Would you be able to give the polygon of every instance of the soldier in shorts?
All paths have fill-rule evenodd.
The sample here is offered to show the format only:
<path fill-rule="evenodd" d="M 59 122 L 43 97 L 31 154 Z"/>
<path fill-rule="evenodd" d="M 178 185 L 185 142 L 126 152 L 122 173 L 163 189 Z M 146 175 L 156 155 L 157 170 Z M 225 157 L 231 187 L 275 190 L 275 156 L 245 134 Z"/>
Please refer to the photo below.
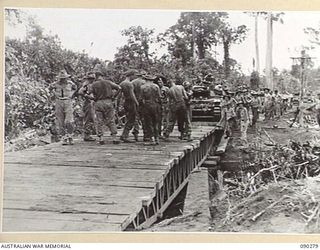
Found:
<path fill-rule="evenodd" d="M 73 145 L 73 140 L 72 136 L 74 129 L 73 123 L 74 123 L 73 111 L 72 102 L 72 96 L 77 87 L 75 83 L 68 79 L 71 75 L 68 75 L 66 71 L 61 71 L 57 77 L 58 79 L 53 85 L 55 96 L 55 118 L 58 135 L 63 138 L 62 145 Z"/>

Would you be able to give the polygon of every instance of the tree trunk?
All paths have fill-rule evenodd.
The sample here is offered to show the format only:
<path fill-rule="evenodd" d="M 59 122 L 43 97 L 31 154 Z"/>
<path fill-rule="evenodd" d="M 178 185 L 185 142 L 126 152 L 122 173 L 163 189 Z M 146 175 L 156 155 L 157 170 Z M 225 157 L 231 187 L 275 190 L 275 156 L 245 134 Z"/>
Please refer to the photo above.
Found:
<path fill-rule="evenodd" d="M 223 41 L 224 57 L 224 63 L 225 73 L 225 77 L 228 78 L 230 74 L 230 67 L 229 52 L 229 48 L 230 44 L 228 40 L 224 40 L 226 41 Z"/>
<path fill-rule="evenodd" d="M 198 53 L 199 59 L 204 59 L 205 55 L 205 50 L 202 42 L 198 43 Z"/>
<path fill-rule="evenodd" d="M 204 45 L 203 38 L 199 33 L 198 37 L 197 42 L 198 53 L 199 59 L 204 59 L 205 55 L 205 50 Z"/>
<path fill-rule="evenodd" d="M 195 31 L 195 24 L 193 20 L 192 23 L 192 40 L 191 44 L 192 54 L 193 59 L 197 58 L 196 57 L 195 44 L 195 34 L 196 36 Z"/>
<path fill-rule="evenodd" d="M 267 26 L 267 42 L 266 61 L 266 79 L 267 87 L 273 90 L 272 63 L 272 39 L 273 34 L 272 29 L 272 14 L 270 13 L 268 13 Z"/>
<path fill-rule="evenodd" d="M 259 50 L 258 33 L 258 14 L 256 14 L 255 19 L 255 42 L 256 58 L 256 70 L 259 74 L 260 72 L 260 65 Z"/>

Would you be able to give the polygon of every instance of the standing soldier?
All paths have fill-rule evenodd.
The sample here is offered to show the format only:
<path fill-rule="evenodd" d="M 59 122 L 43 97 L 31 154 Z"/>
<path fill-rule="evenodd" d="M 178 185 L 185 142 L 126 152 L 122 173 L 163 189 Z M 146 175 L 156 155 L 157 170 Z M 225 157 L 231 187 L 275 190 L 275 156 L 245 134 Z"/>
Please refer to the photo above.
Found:
<path fill-rule="evenodd" d="M 169 121 L 169 114 L 168 95 L 168 91 L 169 89 L 166 85 L 165 87 L 165 83 L 167 83 L 166 79 L 162 76 L 157 76 L 156 80 L 155 80 L 160 89 L 161 97 L 161 110 L 159 128 L 159 136 L 162 137 L 161 134 L 164 130 L 165 131 L 168 125 Z"/>
<path fill-rule="evenodd" d="M 135 78 L 136 71 L 132 70 L 128 70 L 125 74 L 126 77 L 124 81 L 120 83 L 121 91 L 118 98 L 118 102 L 119 104 L 122 97 L 123 95 L 124 99 L 124 108 L 126 116 L 126 123 L 122 134 L 120 138 L 123 142 L 132 142 L 127 138 L 129 137 L 129 133 L 134 126 L 134 125 L 136 121 L 136 117 L 138 106 L 138 102 L 134 93 L 134 87 L 131 81 Z M 136 141 L 138 140 L 138 136 L 139 130 L 134 130 L 133 133 Z"/>
<path fill-rule="evenodd" d="M 187 127 L 183 127 L 187 118 L 187 113 L 185 101 L 189 98 L 188 97 L 184 88 L 182 85 L 177 85 L 173 82 L 172 81 L 172 85 L 168 92 L 169 103 L 170 113 L 169 117 L 170 117 L 168 126 L 165 132 L 164 133 L 164 140 L 167 141 L 169 140 L 169 136 L 172 131 L 173 131 L 176 121 L 178 121 L 178 129 L 181 133 L 180 137 L 183 138 L 184 132 L 187 136 L 188 141 L 191 141 L 191 127 L 189 127 L 187 123 L 186 126 Z"/>
<path fill-rule="evenodd" d="M 244 91 L 243 101 L 244 99 L 244 106 L 247 108 L 248 112 L 251 105 L 252 100 L 252 96 L 248 89 L 246 88 Z"/>
<path fill-rule="evenodd" d="M 186 104 L 187 117 L 184 126 L 184 137 L 181 139 L 185 139 L 188 140 L 188 136 L 189 135 L 185 134 L 185 128 L 191 128 L 192 124 L 191 126 L 192 117 L 191 100 L 193 95 L 192 86 L 190 82 L 186 81 L 183 85 L 185 89 L 187 96 L 187 98 L 185 102 Z M 191 138 L 189 138 L 190 140 L 191 142 Z"/>
<path fill-rule="evenodd" d="M 74 90 L 76 90 L 76 84 L 69 80 L 70 74 L 69 76 L 65 70 L 61 71 L 57 77 L 58 81 L 55 82 L 53 87 L 55 95 L 55 110 L 56 124 L 58 131 L 59 137 L 63 137 L 62 145 L 72 145 L 73 141 L 72 136 L 74 128 L 73 124 L 74 120 L 73 116 L 72 97 Z"/>
<path fill-rule="evenodd" d="M 235 94 L 234 100 L 235 98 L 236 103 L 240 102 L 244 102 L 244 98 L 243 91 L 240 89 L 238 89 Z"/>
<path fill-rule="evenodd" d="M 270 120 L 271 116 L 272 108 L 272 97 L 270 93 L 270 90 L 268 88 L 264 88 L 264 106 L 265 120 Z"/>
<path fill-rule="evenodd" d="M 257 93 L 253 91 L 252 94 L 251 108 L 252 112 L 252 127 L 255 127 L 257 122 L 259 118 L 259 110 L 261 107 L 261 103 L 260 98 Z"/>
<path fill-rule="evenodd" d="M 159 86 L 153 82 L 156 78 L 151 76 L 147 75 L 143 77 L 146 79 L 146 83 L 141 87 L 141 97 L 143 105 L 143 111 L 145 124 L 145 128 L 152 141 L 152 136 L 154 139 L 154 144 L 157 145 L 159 144 L 159 125 L 160 121 L 161 103 L 161 95 Z"/>
<path fill-rule="evenodd" d="M 142 77 L 147 73 L 143 71 L 141 72 L 136 74 L 137 78 L 132 81 L 132 82 L 134 89 L 134 93 L 139 104 L 138 107 L 135 121 L 134 126 L 134 131 L 139 131 L 139 122 L 141 122 L 143 133 L 144 136 L 143 141 L 147 141 L 148 140 L 148 136 L 146 131 L 145 130 L 145 126 L 143 116 L 143 108 L 141 96 L 141 88 L 146 82 L 146 80 Z M 137 140 L 138 142 L 138 134 L 134 134 L 136 142 Z"/>
<path fill-rule="evenodd" d="M 278 120 L 281 116 L 281 112 L 282 98 L 280 94 L 279 95 L 278 90 L 276 90 L 274 91 L 275 107 L 275 116 Z"/>
<path fill-rule="evenodd" d="M 97 123 L 97 134 L 99 138 L 99 144 L 102 145 L 104 144 L 103 135 L 103 125 L 107 125 L 111 132 L 112 139 L 114 144 L 118 144 L 119 142 L 116 137 L 117 133 L 117 129 L 115 123 L 115 113 L 113 103 L 113 89 L 119 91 L 121 87 L 109 80 L 104 80 L 102 76 L 102 72 L 98 70 L 94 72 L 97 80 L 92 83 L 90 94 L 92 93 L 93 97 L 95 101 L 95 108 Z"/>
<path fill-rule="evenodd" d="M 270 114 L 270 119 L 274 120 L 276 111 L 276 104 L 275 97 L 273 91 L 270 92 L 271 97 L 271 101 Z"/>
<path fill-rule="evenodd" d="M 239 86 L 238 89 L 236 91 L 234 99 L 235 101 L 235 105 L 234 109 L 236 113 L 236 126 L 234 126 L 238 129 L 240 128 L 240 124 L 239 115 L 237 111 L 237 104 L 240 102 L 244 102 L 244 97 L 242 89 Z"/>
<path fill-rule="evenodd" d="M 281 115 L 283 115 L 287 110 L 289 105 L 288 101 L 288 97 L 286 96 L 284 97 L 283 97 L 281 105 Z"/>
<path fill-rule="evenodd" d="M 231 137 L 233 133 L 233 131 L 235 127 L 236 120 L 235 119 L 235 111 L 233 105 L 234 100 L 229 95 L 225 95 L 223 98 L 221 105 L 222 109 L 222 116 L 225 121 L 226 125 L 226 137 Z"/>
<path fill-rule="evenodd" d="M 95 130 L 95 119 L 93 100 L 93 96 L 89 94 L 91 86 L 95 79 L 95 75 L 93 73 L 89 73 L 88 75 L 83 78 L 86 79 L 86 80 L 79 90 L 79 95 L 83 97 L 84 99 L 83 107 L 84 119 L 83 124 L 84 132 L 84 136 L 83 140 L 86 141 L 95 141 L 95 140 L 91 135 L 92 131 Z"/>
<path fill-rule="evenodd" d="M 239 102 L 238 105 L 237 113 L 239 114 L 240 125 L 241 139 L 245 142 L 247 142 L 247 131 L 249 123 L 249 116 L 247 108 L 244 106 L 243 102 Z"/>
<path fill-rule="evenodd" d="M 230 108 L 230 112 L 232 115 L 230 116 L 234 118 L 231 118 L 230 123 L 231 128 L 231 132 L 237 130 L 238 126 L 237 128 L 236 111 L 236 105 L 237 101 L 235 99 L 235 92 L 231 91 L 229 91 L 230 101 L 230 105 L 229 110 Z"/>
<path fill-rule="evenodd" d="M 250 111 L 252 99 L 251 93 L 250 93 L 248 88 L 246 86 L 244 89 L 243 104 L 246 109 L 247 109 L 248 113 L 249 115 Z M 249 125 L 250 123 L 250 117 L 251 119 L 250 114 L 249 116 Z"/>

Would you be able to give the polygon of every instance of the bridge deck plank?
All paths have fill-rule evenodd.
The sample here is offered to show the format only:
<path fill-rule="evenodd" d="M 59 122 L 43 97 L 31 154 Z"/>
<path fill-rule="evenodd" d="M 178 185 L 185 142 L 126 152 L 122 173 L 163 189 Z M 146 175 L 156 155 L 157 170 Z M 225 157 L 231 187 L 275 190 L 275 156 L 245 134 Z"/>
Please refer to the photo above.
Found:
<path fill-rule="evenodd" d="M 107 145 L 100 146 L 93 142 L 85 143 L 77 139 L 74 146 L 63 146 L 57 143 L 18 152 L 5 153 L 4 176 L 3 231 L 116 231 L 120 230 L 119 224 L 129 215 L 135 212 L 144 197 L 149 196 L 153 191 L 153 187 L 169 166 L 171 161 L 183 154 L 184 146 L 191 145 L 196 142 L 188 142 L 179 140 L 175 130 L 172 140 L 167 143 L 161 142 L 159 146 L 146 146 L 142 142 L 129 144 L 114 145 L 110 143 L 110 137 L 106 135 Z M 213 129 L 212 125 L 192 129 L 194 140 L 200 139 Z"/>

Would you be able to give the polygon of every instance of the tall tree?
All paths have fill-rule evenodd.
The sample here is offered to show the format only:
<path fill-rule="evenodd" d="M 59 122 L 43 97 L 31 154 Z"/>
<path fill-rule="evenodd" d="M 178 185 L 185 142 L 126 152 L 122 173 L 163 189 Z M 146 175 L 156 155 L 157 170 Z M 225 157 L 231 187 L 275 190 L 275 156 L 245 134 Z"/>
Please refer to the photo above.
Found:
<path fill-rule="evenodd" d="M 283 21 L 282 17 L 284 13 L 283 12 L 277 13 L 268 12 L 267 15 L 267 41 L 266 60 L 266 74 L 267 86 L 271 89 L 275 88 L 274 87 L 272 69 L 272 65 L 273 47 L 273 24 L 274 22 L 278 22 L 283 23 Z"/>
<path fill-rule="evenodd" d="M 266 12 L 245 12 L 254 18 L 254 24 L 255 30 L 254 28 L 255 46 L 255 55 L 256 53 L 255 60 L 255 72 L 256 70 L 259 74 L 260 72 L 260 60 L 259 43 L 259 37 L 258 32 L 259 28 L 258 24 L 259 16 L 264 16 L 268 13 Z"/>
<path fill-rule="evenodd" d="M 266 83 L 267 87 L 273 90 L 273 78 L 272 69 L 273 51 L 273 25 L 271 13 L 268 13 L 267 20 L 267 37 L 266 56 L 266 71 L 265 69 L 266 77 Z"/>
<path fill-rule="evenodd" d="M 16 9 L 5 8 L 5 19 L 8 24 L 14 26 L 19 23 L 20 24 L 24 18 L 25 17 L 25 13 L 22 10 Z"/>
<path fill-rule="evenodd" d="M 308 49 L 312 48 L 311 49 L 315 47 L 313 45 L 319 46 L 320 44 L 320 24 L 318 28 L 308 27 L 304 29 L 304 33 L 308 35 L 309 37 L 309 42 L 311 43 L 311 47 Z M 309 48 L 305 48 L 303 49 L 307 49 Z"/>
<path fill-rule="evenodd" d="M 258 32 L 258 15 L 256 15 L 255 18 L 255 43 L 256 59 L 256 70 L 259 74 L 260 70 L 260 62 L 259 49 Z"/>
<path fill-rule="evenodd" d="M 237 27 L 233 27 L 227 22 L 225 22 L 219 32 L 220 40 L 223 46 L 224 54 L 224 59 L 225 77 L 228 78 L 230 74 L 230 46 L 233 44 L 241 43 L 246 37 L 248 29 L 245 25 L 241 25 Z"/>
<path fill-rule="evenodd" d="M 204 59 L 206 54 L 210 50 L 212 46 L 218 43 L 218 38 L 217 34 L 219 29 L 223 26 L 223 20 L 227 18 L 227 13 L 223 12 L 182 12 L 179 19 L 177 23 L 169 28 L 165 33 L 159 35 L 159 39 L 163 42 L 168 45 L 169 52 L 175 57 L 176 56 L 175 49 L 178 43 L 180 47 L 182 41 L 184 44 L 184 51 L 185 55 L 183 57 L 180 53 L 178 56 L 188 60 L 193 57 L 196 53 L 199 59 Z"/>
<path fill-rule="evenodd" d="M 61 45 L 59 37 L 46 34 L 43 28 L 31 18 L 27 24 L 26 22 L 27 31 L 25 39 L 18 39 L 6 38 L 5 43 L 5 95 L 6 99 L 5 116 L 5 136 L 10 138 L 26 128 L 47 128 L 52 124 L 53 114 L 53 104 L 51 98 L 52 93 L 49 88 L 50 82 L 54 81 L 56 76 L 62 68 L 66 69 L 76 83 L 80 83 L 81 76 L 92 69 L 97 60 L 88 56 L 87 54 L 64 49 Z"/>
<path fill-rule="evenodd" d="M 153 35 L 155 30 L 143 28 L 140 26 L 133 26 L 127 29 L 126 29 L 121 32 L 122 35 L 128 38 L 127 42 L 124 46 L 120 47 L 115 55 L 115 62 L 118 66 L 122 65 L 125 68 L 131 67 L 138 68 L 148 68 L 152 64 L 152 60 L 154 53 L 150 51 L 150 47 L 155 41 Z"/>

